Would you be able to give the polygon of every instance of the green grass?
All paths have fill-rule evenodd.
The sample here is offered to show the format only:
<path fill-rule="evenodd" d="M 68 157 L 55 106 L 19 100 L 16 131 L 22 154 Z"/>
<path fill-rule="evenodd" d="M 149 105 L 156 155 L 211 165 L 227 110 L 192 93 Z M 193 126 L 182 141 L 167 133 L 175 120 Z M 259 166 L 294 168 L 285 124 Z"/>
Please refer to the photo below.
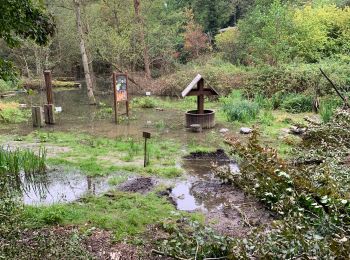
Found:
<path fill-rule="evenodd" d="M 143 139 L 125 138 L 110 139 L 81 134 L 54 132 L 56 133 L 49 133 L 38 131 L 24 138 L 27 141 L 38 141 L 47 144 L 61 146 L 70 148 L 70 151 L 58 154 L 53 157 L 49 158 L 48 163 L 56 165 L 65 165 L 71 167 L 79 168 L 84 173 L 90 176 L 96 176 L 107 175 L 114 172 L 123 171 L 130 171 L 136 173 L 161 177 L 180 176 L 180 171 L 174 169 L 174 164 L 181 159 L 182 153 L 179 144 L 172 140 L 163 140 L 159 138 L 154 138 L 149 141 L 148 148 L 150 160 L 150 165 L 147 169 L 143 168 Z"/>
<path fill-rule="evenodd" d="M 174 207 L 170 204 L 164 198 L 160 198 L 152 193 L 146 195 L 116 192 L 110 197 L 89 197 L 85 199 L 81 203 L 63 204 L 55 205 L 44 207 L 37 207 L 29 206 L 25 207 L 25 218 L 29 226 L 34 227 L 39 227 L 47 225 L 63 224 L 64 225 L 79 225 L 84 228 L 91 227 L 97 227 L 113 231 L 116 239 L 119 240 L 130 236 L 134 236 L 143 232 L 147 225 L 155 223 L 167 218 L 174 216 Z"/>
<path fill-rule="evenodd" d="M 115 176 L 109 179 L 108 184 L 112 186 L 116 186 L 124 182 L 128 179 L 128 175 L 117 175 L 119 176 Z"/>
<path fill-rule="evenodd" d="M 21 109 L 19 108 L 19 104 L 14 102 L 0 102 L 0 123 L 13 124 L 24 122 L 28 120 L 30 116 L 30 111 L 27 109 Z"/>

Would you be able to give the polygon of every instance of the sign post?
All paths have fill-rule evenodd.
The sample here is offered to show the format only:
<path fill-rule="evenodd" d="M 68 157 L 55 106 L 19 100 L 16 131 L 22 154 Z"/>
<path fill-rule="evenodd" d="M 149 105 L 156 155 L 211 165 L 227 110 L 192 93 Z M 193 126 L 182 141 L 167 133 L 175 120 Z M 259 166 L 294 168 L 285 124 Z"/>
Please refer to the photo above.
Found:
<path fill-rule="evenodd" d="M 118 102 L 125 102 L 126 106 L 126 114 L 128 118 L 129 116 L 129 112 L 128 91 L 128 78 L 127 74 L 122 74 L 114 72 L 113 75 L 113 80 L 114 98 L 115 118 L 115 123 L 118 124 Z"/>
<path fill-rule="evenodd" d="M 150 139 L 151 138 L 151 134 L 148 132 L 143 132 L 143 138 L 145 139 L 144 148 L 144 167 L 145 167 L 149 164 L 149 160 L 147 152 L 147 139 Z"/>

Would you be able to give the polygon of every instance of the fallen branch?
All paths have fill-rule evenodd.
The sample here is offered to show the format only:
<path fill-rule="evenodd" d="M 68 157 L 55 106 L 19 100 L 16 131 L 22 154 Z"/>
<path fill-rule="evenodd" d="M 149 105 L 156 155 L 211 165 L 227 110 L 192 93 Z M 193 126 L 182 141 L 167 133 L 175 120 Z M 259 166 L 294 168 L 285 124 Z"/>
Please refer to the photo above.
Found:
<path fill-rule="evenodd" d="M 322 74 L 328 81 L 336 92 L 341 99 L 342 99 L 346 108 L 350 107 L 348 101 L 346 97 L 342 95 L 336 86 L 332 81 L 325 73 L 321 68 L 319 68 Z"/>

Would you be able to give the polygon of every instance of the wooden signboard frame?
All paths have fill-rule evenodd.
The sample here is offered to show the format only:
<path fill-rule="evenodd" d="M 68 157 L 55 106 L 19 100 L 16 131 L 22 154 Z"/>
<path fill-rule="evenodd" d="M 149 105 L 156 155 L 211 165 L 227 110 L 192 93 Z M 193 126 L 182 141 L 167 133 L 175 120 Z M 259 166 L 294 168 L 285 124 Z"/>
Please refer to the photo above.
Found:
<path fill-rule="evenodd" d="M 125 102 L 126 106 L 126 116 L 129 117 L 129 107 L 128 84 L 128 75 L 125 73 L 118 73 L 114 72 L 113 75 L 113 83 L 114 101 L 115 119 L 115 123 L 118 124 L 118 102 Z M 126 98 L 122 100 L 118 100 L 118 97 L 117 82 L 118 77 L 125 77 L 126 83 L 126 89 L 125 87 L 126 94 Z"/>

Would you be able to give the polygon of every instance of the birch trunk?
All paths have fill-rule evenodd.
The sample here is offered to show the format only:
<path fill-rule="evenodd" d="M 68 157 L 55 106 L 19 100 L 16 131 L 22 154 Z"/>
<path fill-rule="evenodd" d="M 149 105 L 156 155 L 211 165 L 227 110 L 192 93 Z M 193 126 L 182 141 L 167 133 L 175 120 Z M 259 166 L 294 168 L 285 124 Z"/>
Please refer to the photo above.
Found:
<path fill-rule="evenodd" d="M 93 82 L 91 76 L 89 67 L 89 63 L 86 48 L 84 38 L 84 34 L 82 26 L 81 14 L 81 10 L 80 5 L 81 5 L 80 0 L 74 0 L 76 16 L 77 27 L 79 39 L 80 39 L 80 48 L 82 59 L 85 77 L 87 87 L 87 91 L 90 105 L 94 105 L 97 103 L 96 102 L 93 91 Z"/>
<path fill-rule="evenodd" d="M 139 26 L 140 34 L 140 39 L 143 50 L 143 54 L 144 64 L 146 76 L 147 78 L 151 78 L 150 60 L 149 56 L 148 47 L 145 40 L 144 23 L 142 17 L 140 13 L 140 0 L 134 0 L 134 7 L 135 11 L 136 21 Z"/>

